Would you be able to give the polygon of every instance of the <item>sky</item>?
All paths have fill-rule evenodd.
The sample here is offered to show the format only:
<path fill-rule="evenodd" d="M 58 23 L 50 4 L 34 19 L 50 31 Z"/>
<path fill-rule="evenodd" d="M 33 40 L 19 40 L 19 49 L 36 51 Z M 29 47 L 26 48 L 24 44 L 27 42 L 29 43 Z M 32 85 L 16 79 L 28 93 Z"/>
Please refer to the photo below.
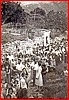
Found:
<path fill-rule="evenodd" d="M 50 3 L 50 1 L 18 1 L 22 4 L 20 5 L 26 5 L 35 3 L 39 3 L 43 2 L 46 3 Z"/>

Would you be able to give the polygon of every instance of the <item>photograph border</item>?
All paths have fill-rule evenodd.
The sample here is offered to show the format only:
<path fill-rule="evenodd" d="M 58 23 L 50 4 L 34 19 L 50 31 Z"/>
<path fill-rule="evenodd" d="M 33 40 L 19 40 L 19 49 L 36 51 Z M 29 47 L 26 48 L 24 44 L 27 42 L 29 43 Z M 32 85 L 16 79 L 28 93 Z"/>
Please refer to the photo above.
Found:
<path fill-rule="evenodd" d="M 1 31 L 2 25 L 2 14 L 1 16 L 2 8 L 1 3 L 4 1 L 8 2 L 13 1 L 11 2 L 16 1 L 46 1 L 59 2 L 57 1 L 62 2 L 68 2 L 68 49 L 69 47 L 69 0 L 1 0 L 0 3 L 0 99 L 3 100 L 7 100 L 8 98 L 5 99 L 1 98 L 1 89 L 2 91 L 1 84 L 2 80 L 1 79 L 1 73 L 2 75 L 1 71 L 2 67 L 1 58 L 2 52 L 1 48 L 2 40 L 2 29 Z M 30 100 L 30 99 L 33 100 L 34 99 L 39 100 L 43 99 L 41 100 L 68 100 L 69 98 L 69 72 L 68 74 L 68 98 L 26 98 Z M 69 49 L 68 51 L 68 72 L 69 70 Z M 20 99 L 14 98 L 16 99 L 12 98 L 11 99 L 14 100 L 22 100 Z M 26 100 L 26 99 L 25 98 L 25 100 Z M 10 99 L 9 99 L 9 100 L 10 100 Z"/>

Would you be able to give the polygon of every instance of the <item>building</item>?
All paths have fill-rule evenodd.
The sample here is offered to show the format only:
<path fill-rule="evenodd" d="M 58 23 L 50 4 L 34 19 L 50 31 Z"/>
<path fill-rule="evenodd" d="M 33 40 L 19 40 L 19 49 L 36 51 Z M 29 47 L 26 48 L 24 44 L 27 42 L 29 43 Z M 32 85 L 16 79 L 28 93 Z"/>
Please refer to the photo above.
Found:
<path fill-rule="evenodd" d="M 43 30 L 42 28 L 41 32 L 43 33 L 43 38 L 44 46 L 46 46 L 50 44 L 50 31 L 48 30 L 43 29 L 45 30 Z"/>

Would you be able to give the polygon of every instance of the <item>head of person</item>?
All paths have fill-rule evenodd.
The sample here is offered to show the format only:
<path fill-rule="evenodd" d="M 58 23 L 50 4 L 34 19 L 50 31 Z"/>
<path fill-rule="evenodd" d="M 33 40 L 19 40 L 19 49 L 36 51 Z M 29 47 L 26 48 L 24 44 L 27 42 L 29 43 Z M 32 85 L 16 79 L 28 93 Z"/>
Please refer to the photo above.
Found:
<path fill-rule="evenodd" d="M 5 71 L 5 67 L 2 67 L 2 71 Z"/>
<path fill-rule="evenodd" d="M 38 61 L 38 65 L 41 66 L 41 61 Z"/>
<path fill-rule="evenodd" d="M 42 63 L 41 67 L 42 65 L 42 68 L 46 67 L 45 63 Z"/>
<path fill-rule="evenodd" d="M 11 95 L 9 94 L 7 94 L 6 98 L 11 98 Z"/>
<path fill-rule="evenodd" d="M 12 78 L 11 81 L 13 83 L 16 81 Z"/>
<path fill-rule="evenodd" d="M 18 64 L 22 63 L 21 62 L 21 59 L 18 59 Z"/>
<path fill-rule="evenodd" d="M 3 88 L 6 83 L 5 80 L 2 80 L 2 86 Z"/>
<path fill-rule="evenodd" d="M 7 54 L 10 56 L 11 56 L 11 53 Z"/>
<path fill-rule="evenodd" d="M 36 59 L 34 63 L 35 63 L 36 65 L 37 61 Z"/>
<path fill-rule="evenodd" d="M 10 61 L 9 60 L 9 58 L 6 58 L 6 62 Z"/>
<path fill-rule="evenodd" d="M 24 87 L 22 92 L 23 98 L 28 98 L 27 93 L 28 95 L 27 91 L 26 87 L 25 89 Z"/>
<path fill-rule="evenodd" d="M 8 92 L 10 93 L 8 94 L 12 94 L 13 92 L 13 88 L 9 88 Z"/>
<path fill-rule="evenodd" d="M 15 83 L 15 85 L 16 87 L 18 83 L 19 85 L 19 79 L 16 79 L 14 83 Z"/>
<path fill-rule="evenodd" d="M 21 75 L 21 77 L 24 77 L 24 71 Z"/>
<path fill-rule="evenodd" d="M 21 49 L 16 50 L 19 52 L 20 50 Z"/>

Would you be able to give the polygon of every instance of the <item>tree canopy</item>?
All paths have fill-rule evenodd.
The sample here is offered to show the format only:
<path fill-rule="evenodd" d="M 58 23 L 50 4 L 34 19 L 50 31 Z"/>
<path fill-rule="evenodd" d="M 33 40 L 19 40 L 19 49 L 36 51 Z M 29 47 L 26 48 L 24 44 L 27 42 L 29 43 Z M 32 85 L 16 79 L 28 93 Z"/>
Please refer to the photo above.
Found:
<path fill-rule="evenodd" d="M 56 11 L 56 12 L 53 10 L 49 11 L 47 15 L 44 9 L 43 11 L 43 9 L 38 7 L 35 9 L 31 11 L 30 12 L 30 13 L 25 12 L 25 10 L 21 7 L 20 3 L 16 2 L 2 2 L 2 21 L 3 23 L 7 23 L 12 22 L 14 24 L 18 23 L 27 24 L 27 21 L 29 18 L 31 14 L 33 18 L 33 14 L 39 15 L 41 16 L 36 17 L 38 16 L 35 16 L 35 20 L 39 20 L 34 22 L 34 19 L 33 22 L 35 24 L 38 24 L 38 25 L 38 27 L 42 26 L 43 25 L 43 28 L 52 29 L 57 29 L 55 30 L 59 29 L 62 33 L 63 32 L 67 30 L 67 19 L 66 14 L 62 11 Z M 41 17 L 41 19 L 39 18 L 37 17 Z M 43 23 L 41 24 L 40 24 L 37 23 Z"/>
<path fill-rule="evenodd" d="M 27 14 L 26 11 L 25 13 L 23 8 L 22 10 L 22 6 L 21 8 L 20 3 L 16 2 L 17 3 L 13 2 L 2 2 L 2 22 L 5 23 L 13 22 L 16 23 L 25 23 L 26 22 L 26 18 Z"/>

